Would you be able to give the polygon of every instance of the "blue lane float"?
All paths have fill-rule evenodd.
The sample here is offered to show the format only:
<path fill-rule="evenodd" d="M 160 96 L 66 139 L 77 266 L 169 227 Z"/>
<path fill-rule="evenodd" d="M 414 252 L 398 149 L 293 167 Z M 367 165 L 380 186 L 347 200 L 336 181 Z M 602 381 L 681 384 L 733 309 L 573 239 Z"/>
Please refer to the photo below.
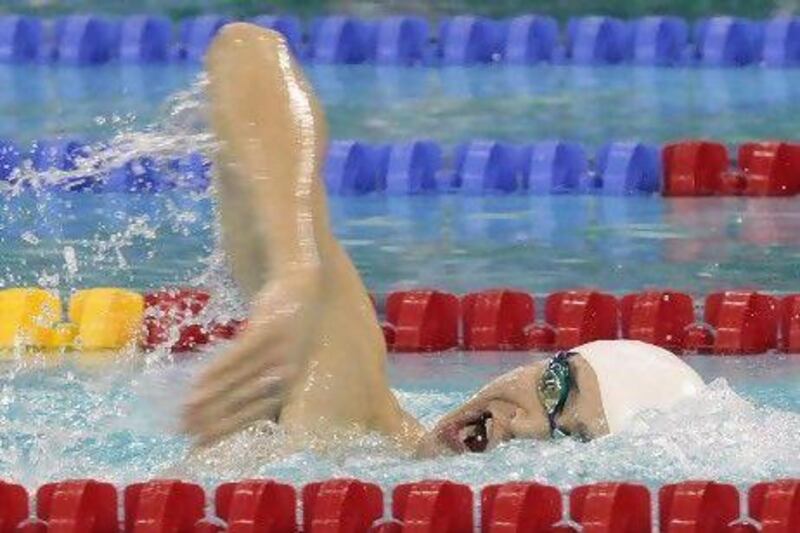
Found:
<path fill-rule="evenodd" d="M 371 38 L 370 29 L 364 22 L 352 17 L 344 16 L 331 16 L 318 19 L 312 24 L 311 43 L 311 57 L 314 62 L 326 64 L 334 63 L 353 64 L 363 63 L 369 58 L 370 52 L 369 46 Z"/>
<path fill-rule="evenodd" d="M 29 156 L 32 169 L 38 172 L 46 172 L 52 170 L 67 172 L 77 170 L 79 165 L 79 160 L 89 155 L 89 147 L 85 144 L 75 140 L 55 139 L 43 139 L 33 142 Z M 65 177 L 61 177 L 57 180 L 42 180 L 41 187 L 50 191 L 79 191 L 90 190 L 96 183 L 95 177 L 90 175 L 70 175 Z"/>
<path fill-rule="evenodd" d="M 662 173 L 659 147 L 642 143 L 628 142 L 614 142 L 601 147 L 598 151 L 596 158 L 597 183 L 594 184 L 600 194 L 618 195 L 653 194 L 661 189 Z"/>
<path fill-rule="evenodd" d="M 376 40 L 375 63 L 385 65 L 403 65 L 408 66 L 420 64 L 426 61 L 427 48 L 430 30 L 427 21 L 418 17 L 397 16 L 379 20 L 376 27 Z"/>
<path fill-rule="evenodd" d="M 60 192 L 102 192 L 99 186 L 99 181 L 96 175 L 73 175 L 54 181 L 45 181 L 39 185 L 39 188 L 49 191 Z"/>
<path fill-rule="evenodd" d="M 439 26 L 438 37 L 431 39 L 427 21 L 413 16 L 399 16 L 370 20 L 338 15 L 317 19 L 308 28 L 307 47 L 305 29 L 297 17 L 264 15 L 249 19 L 253 23 L 281 32 L 296 55 L 313 59 L 320 63 L 366 63 L 405 65 L 464 65 L 499 62 L 513 64 L 568 61 L 577 64 L 600 65 L 626 62 L 664 66 L 687 63 L 712 66 L 742 66 L 761 61 L 768 66 L 790 66 L 800 64 L 800 41 L 797 18 L 785 17 L 764 21 L 727 17 L 702 18 L 688 32 L 688 24 L 681 18 L 668 16 L 648 17 L 629 21 L 597 16 L 571 19 L 566 28 L 562 48 L 559 27 L 552 18 L 526 14 L 506 21 L 468 15 L 444 19 Z M 232 19 L 217 15 L 206 15 L 181 21 L 177 32 L 173 32 L 171 22 L 165 18 L 146 14 L 118 19 L 89 14 L 56 18 L 51 25 L 36 18 L 12 15 L 0 16 L 0 62 L 60 61 L 66 64 L 91 65 L 118 59 L 130 62 L 148 62 L 172 59 L 200 62 L 216 32 Z"/>
<path fill-rule="evenodd" d="M 615 18 L 594 16 L 574 19 L 570 20 L 567 31 L 569 56 L 573 63 L 586 65 L 609 64 L 616 64 L 625 61 L 630 57 L 631 39 L 631 32 L 627 23 Z"/>
<path fill-rule="evenodd" d="M 55 40 L 54 55 L 59 62 L 72 65 L 93 65 L 106 63 L 116 58 L 119 46 L 120 30 L 119 24 L 102 17 L 90 15 L 72 15 L 57 19 L 55 26 Z"/>
<path fill-rule="evenodd" d="M 297 17 L 289 16 L 279 16 L 263 15 L 252 18 L 250 22 L 264 28 L 270 29 L 279 32 L 284 36 L 289 47 L 296 56 L 302 56 L 302 46 L 303 32 L 301 22 Z"/>
<path fill-rule="evenodd" d="M 492 141 L 476 140 L 457 146 L 455 157 L 455 172 L 450 186 L 469 194 L 494 193 L 508 193 L 516 191 L 521 187 L 518 178 L 518 153 L 513 145 Z"/>
<path fill-rule="evenodd" d="M 644 65 L 673 66 L 682 62 L 688 45 L 689 31 L 687 23 L 680 17 L 645 17 L 636 21 L 633 30 L 633 59 L 635 63 Z"/>
<path fill-rule="evenodd" d="M 502 58 L 504 62 L 512 64 L 530 64 L 542 62 L 550 62 L 554 60 L 559 36 L 558 24 L 554 18 L 534 15 L 525 15 L 511 19 L 505 27 L 502 46 Z"/>
<path fill-rule="evenodd" d="M 31 17 L 10 15 L 11 16 L 0 16 L 0 62 L 7 62 L 12 63 L 33 61 L 37 59 L 42 38 L 42 25 L 39 19 Z"/>
<path fill-rule="evenodd" d="M 171 21 L 167 18 L 141 15 L 127 17 L 121 22 L 120 37 L 120 51 L 119 56 L 122 61 L 129 62 L 141 62 L 146 63 L 167 61 L 169 59 L 173 29 Z"/>
<path fill-rule="evenodd" d="M 523 148 L 520 166 L 523 185 L 533 194 L 560 194 L 574 192 L 578 190 L 587 172 L 587 157 L 581 144 L 561 141 L 545 141 L 532 144 Z"/>
<path fill-rule="evenodd" d="M 762 61 L 765 42 L 766 21 L 758 20 L 749 20 L 750 27 L 751 41 L 753 57 L 753 62 L 758 63 Z"/>
<path fill-rule="evenodd" d="M 333 195 L 359 195 L 384 192 L 389 195 L 422 194 L 436 192 L 476 195 L 504 193 L 537 194 L 583 193 L 622 196 L 663 192 L 663 196 L 748 195 L 771 194 L 763 191 L 744 192 L 718 181 L 728 168 L 729 162 L 723 145 L 717 146 L 725 153 L 708 177 L 687 176 L 698 171 L 698 161 L 707 159 L 696 153 L 698 145 L 719 145 L 714 143 L 687 140 L 670 145 L 662 151 L 659 147 L 636 142 L 615 142 L 603 146 L 589 162 L 582 145 L 563 141 L 545 141 L 521 146 L 489 140 L 474 140 L 455 147 L 451 157 L 443 158 L 440 145 L 426 139 L 391 145 L 373 145 L 357 141 L 335 141 L 330 145 L 323 173 L 328 192 Z M 0 180 L 32 190 L 151 193 L 175 189 L 201 192 L 207 190 L 212 172 L 211 162 L 198 152 L 179 156 L 140 156 L 112 170 L 104 159 L 79 161 L 92 155 L 103 155 L 104 145 L 87 146 L 72 140 L 45 140 L 36 142 L 22 157 L 14 142 L 0 141 Z M 776 166 L 780 153 L 791 151 L 797 145 L 788 141 L 777 143 L 750 143 L 739 148 L 747 153 L 761 146 L 774 149 L 764 152 L 764 165 Z M 705 188 L 691 187 L 680 192 L 675 184 L 690 178 L 710 181 Z M 753 174 L 740 158 L 738 171 L 732 175 L 749 179 Z M 779 188 L 782 177 L 769 175 L 768 187 Z M 444 160 L 453 161 L 445 169 Z"/>
<path fill-rule="evenodd" d="M 0 139 L 0 180 L 3 181 L 7 180 L 19 166 L 21 159 L 21 155 L 19 150 L 15 143 Z"/>
<path fill-rule="evenodd" d="M 180 36 L 180 40 L 177 54 L 179 59 L 183 59 L 192 62 L 201 62 L 213 39 L 222 27 L 227 23 L 232 22 L 230 18 L 218 15 L 205 15 L 185 20 L 181 22 L 179 32 Z"/>
<path fill-rule="evenodd" d="M 800 65 L 800 18 L 794 17 L 779 17 L 766 22 L 764 29 L 763 62 L 768 66 L 783 67 Z"/>
<path fill-rule="evenodd" d="M 330 144 L 324 170 L 325 181 L 328 192 L 339 195 L 358 195 L 370 193 L 379 189 L 378 178 L 378 172 L 376 168 L 376 156 L 373 148 L 365 143 L 354 141 L 335 141 Z"/>
<path fill-rule="evenodd" d="M 414 142 L 395 144 L 390 148 L 386 173 L 386 194 L 398 195 L 431 193 L 437 190 L 436 176 L 441 167 L 442 151 L 438 144 L 430 141 L 418 141 Z"/>
<path fill-rule="evenodd" d="M 382 192 L 386 191 L 387 181 L 387 175 L 389 167 L 391 152 L 393 145 L 389 144 L 379 144 L 375 145 L 369 145 L 370 149 L 368 153 L 372 160 L 371 164 L 375 174 L 375 190 Z"/>
<path fill-rule="evenodd" d="M 88 146 L 76 140 L 47 139 L 34 141 L 30 153 L 30 157 L 32 168 L 36 171 L 41 172 L 54 169 L 64 171 L 74 170 L 78 168 L 78 160 L 88 155 Z"/>
<path fill-rule="evenodd" d="M 174 177 L 172 181 L 174 186 L 178 188 L 201 192 L 206 190 L 210 184 L 212 162 L 199 153 L 192 153 L 186 156 L 173 159 L 169 162 L 168 167 L 170 172 Z"/>
<path fill-rule="evenodd" d="M 743 66 L 753 63 L 758 58 L 758 40 L 757 29 L 751 22 L 744 19 L 729 17 L 714 17 L 698 21 L 695 30 L 695 41 L 697 45 L 697 55 L 701 65 L 710 66 Z"/>
<path fill-rule="evenodd" d="M 467 65 L 492 62 L 499 51 L 500 41 L 499 37 L 500 27 L 497 22 L 487 18 L 471 16 L 458 16 L 442 21 L 439 30 L 439 55 L 442 65 Z"/>
<path fill-rule="evenodd" d="M 125 163 L 122 167 L 112 170 L 105 176 L 98 179 L 94 189 L 99 192 L 114 193 L 132 193 L 157 192 L 173 188 L 171 183 L 167 180 L 163 179 L 163 175 L 156 160 L 150 157 L 145 156 L 136 158 Z"/>

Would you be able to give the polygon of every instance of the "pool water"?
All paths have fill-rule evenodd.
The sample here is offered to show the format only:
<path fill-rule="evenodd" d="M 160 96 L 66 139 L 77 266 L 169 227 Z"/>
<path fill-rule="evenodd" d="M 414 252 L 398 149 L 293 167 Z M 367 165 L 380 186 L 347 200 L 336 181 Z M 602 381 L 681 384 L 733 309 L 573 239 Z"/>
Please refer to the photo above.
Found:
<path fill-rule="evenodd" d="M 774 355 L 760 357 L 688 358 L 711 384 L 707 393 L 666 413 L 645 413 L 628 432 L 584 444 L 568 440 L 557 442 L 516 441 L 507 443 L 486 454 L 417 461 L 392 451 L 377 435 L 342 444 L 332 453 L 324 455 L 305 452 L 273 457 L 281 442 L 251 432 L 237 436 L 198 458 L 186 460 L 188 441 L 174 432 L 183 388 L 203 360 L 172 364 L 164 355 L 152 354 L 144 361 L 123 360 L 54 366 L 6 362 L 0 366 L 0 467 L 2 477 L 16 479 L 32 487 L 49 480 L 90 476 L 125 483 L 161 475 L 177 476 L 210 485 L 223 480 L 264 476 L 298 484 L 323 478 L 354 476 L 386 486 L 424 478 L 448 478 L 476 485 L 515 479 L 538 480 L 565 487 L 600 480 L 636 480 L 654 485 L 692 478 L 710 478 L 745 484 L 761 479 L 798 476 L 797 445 L 800 431 L 800 358 Z M 446 410 L 456 407 L 490 377 L 537 358 L 531 355 L 488 353 L 466 355 L 455 352 L 437 356 L 395 355 L 390 358 L 391 381 L 404 406 L 429 426 Z"/>
<path fill-rule="evenodd" d="M 197 369 L 226 346 L 215 346 L 195 358 L 177 361 L 163 352 L 85 358 L 14 354 L 0 365 L 0 476 L 35 486 L 45 481 L 73 477 L 96 477 L 122 483 L 166 474 L 207 482 L 264 475 L 297 483 L 335 476 L 356 476 L 386 485 L 429 477 L 445 477 L 475 484 L 512 479 L 536 479 L 566 487 L 595 480 L 632 479 L 654 484 L 689 478 L 715 478 L 745 484 L 759 479 L 800 475 L 796 444 L 800 438 L 800 356 L 770 354 L 756 357 L 688 357 L 711 385 L 705 394 L 666 413 L 645 413 L 630 431 L 586 444 L 517 441 L 486 454 L 419 462 L 390 451 L 377 435 L 346 443 L 334 454 L 295 453 L 275 459 L 272 453 L 281 444 L 256 432 L 241 434 L 207 455 L 184 461 L 189 442 L 176 431 L 180 400 Z M 781 292 L 797 291 L 800 218 L 793 199 L 684 199 L 514 195 L 478 198 L 445 196 L 393 198 L 378 196 L 331 199 L 333 226 L 373 292 L 384 293 L 399 287 L 432 286 L 460 293 L 499 285 L 516 287 L 537 293 L 588 285 L 619 294 L 651 287 L 668 287 L 703 295 L 712 290 L 746 286 Z M 703 134 L 729 143 L 757 137 L 794 137 L 799 72 L 757 70 L 577 69 L 561 67 L 416 70 L 337 67 L 311 69 L 311 76 L 326 103 L 334 137 L 397 140 L 422 135 L 447 143 L 480 136 L 520 141 L 562 136 L 594 145 L 615 137 L 655 141 Z M 112 285 L 146 290 L 175 284 L 210 288 L 222 312 L 242 312 L 216 242 L 213 197 L 206 193 L 173 192 L 135 195 L 15 191 L 5 191 L 0 208 L 0 287 L 42 285 L 67 296 L 74 288 Z M 55 134 L 112 140 L 100 167 L 140 154 L 211 148 L 201 117 L 196 70 L 184 67 L 122 69 L 114 66 L 95 69 L 0 67 L 0 134 L 22 141 Z M 530 354 L 391 355 L 391 381 L 405 406 L 428 426 L 493 376 L 538 357 Z M 165 102 L 175 90 L 191 90 Z"/>
<path fill-rule="evenodd" d="M 334 230 L 353 258 L 369 289 L 380 294 L 406 287 L 434 287 L 460 293 L 497 286 L 510 286 L 538 293 L 592 285 L 617 294 L 651 288 L 672 288 L 703 296 L 710 291 L 749 287 L 782 292 L 797 292 L 800 270 L 800 216 L 795 199 L 733 198 L 666 199 L 659 197 L 525 196 L 473 198 L 454 196 L 402 197 L 373 196 L 358 198 L 333 197 L 330 201 Z M 207 193 L 172 192 L 155 194 L 27 193 L 5 197 L 0 213 L 0 286 L 40 285 L 64 290 L 112 284 L 145 290 L 175 285 L 212 283 L 221 266 L 216 246 L 213 200 Z"/>
<path fill-rule="evenodd" d="M 798 138 L 794 117 L 800 115 L 800 69 L 729 69 L 653 68 L 624 66 L 597 68 L 568 66 L 408 68 L 341 66 L 308 66 L 307 73 L 324 104 L 334 138 L 377 142 L 427 138 L 450 144 L 473 138 L 486 138 L 518 142 L 562 138 L 597 146 L 607 141 L 627 139 L 657 143 L 682 138 L 704 137 L 731 143 L 764 138 Z M 0 137 L 25 142 L 44 137 L 64 136 L 98 140 L 123 130 L 134 130 L 161 119 L 161 103 L 174 92 L 185 88 L 196 78 L 200 67 L 188 65 L 110 65 L 87 68 L 0 65 Z"/>

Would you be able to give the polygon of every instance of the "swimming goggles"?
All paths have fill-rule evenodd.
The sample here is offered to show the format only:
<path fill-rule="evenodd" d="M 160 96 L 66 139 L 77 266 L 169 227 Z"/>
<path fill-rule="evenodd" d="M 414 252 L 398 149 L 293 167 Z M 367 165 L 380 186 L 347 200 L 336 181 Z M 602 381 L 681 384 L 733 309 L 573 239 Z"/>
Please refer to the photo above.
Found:
<path fill-rule="evenodd" d="M 577 352 L 560 352 L 549 360 L 537 387 L 537 395 L 547 414 L 551 437 L 555 438 L 563 436 L 569 436 L 569 432 L 557 427 L 556 418 L 562 411 L 567 401 L 573 380 L 572 373 L 568 362 L 569 358 L 577 354 Z"/>

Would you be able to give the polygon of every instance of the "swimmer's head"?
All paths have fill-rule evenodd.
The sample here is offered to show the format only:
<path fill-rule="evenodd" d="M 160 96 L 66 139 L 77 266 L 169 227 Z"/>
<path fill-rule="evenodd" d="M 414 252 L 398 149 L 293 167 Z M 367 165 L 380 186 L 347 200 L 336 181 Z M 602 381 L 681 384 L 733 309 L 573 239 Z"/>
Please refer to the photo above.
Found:
<path fill-rule="evenodd" d="M 611 433 L 622 431 L 637 414 L 647 409 L 666 409 L 685 397 L 695 395 L 703 389 L 704 383 L 698 374 L 678 357 L 663 348 L 637 341 L 598 341 L 576 348 L 592 368 L 597 379 L 606 420 Z"/>
<path fill-rule="evenodd" d="M 444 417 L 421 441 L 417 453 L 419 457 L 430 457 L 445 453 L 482 452 L 493 448 L 505 441 L 515 439 L 548 439 L 553 435 L 548 412 L 542 400 L 542 395 L 538 393 L 548 370 L 548 361 L 541 361 L 514 370 L 495 379 L 462 406 Z M 565 361 L 569 368 L 569 379 L 565 382 L 566 390 L 560 408 L 552 414 L 557 434 L 570 435 L 583 440 L 591 439 L 608 433 L 600 399 L 600 389 L 592 369 L 578 353 Z"/>
<path fill-rule="evenodd" d="M 696 393 L 704 384 L 694 371 L 670 352 L 648 344 L 632 341 L 599 341 L 575 348 L 570 354 L 516 369 L 492 381 L 464 405 L 444 417 L 420 442 L 418 456 L 428 457 L 443 453 L 484 452 L 505 441 L 517 438 L 544 439 L 565 435 L 587 440 L 622 430 L 634 415 L 646 409 L 666 408 L 684 396 Z"/>

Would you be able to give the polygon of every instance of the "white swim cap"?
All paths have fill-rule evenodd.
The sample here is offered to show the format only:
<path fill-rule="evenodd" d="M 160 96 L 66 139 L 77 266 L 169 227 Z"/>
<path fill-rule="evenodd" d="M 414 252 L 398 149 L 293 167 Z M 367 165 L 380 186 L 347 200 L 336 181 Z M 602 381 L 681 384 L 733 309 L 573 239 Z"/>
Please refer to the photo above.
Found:
<path fill-rule="evenodd" d="M 571 351 L 579 353 L 593 369 L 597 377 L 603 406 L 610 433 L 621 431 L 636 414 L 646 409 L 666 409 L 687 396 L 695 395 L 703 389 L 705 385 L 702 379 L 693 369 L 674 354 L 662 348 L 638 341 L 620 340 L 616 341 L 597 341 L 580 346 Z"/>

